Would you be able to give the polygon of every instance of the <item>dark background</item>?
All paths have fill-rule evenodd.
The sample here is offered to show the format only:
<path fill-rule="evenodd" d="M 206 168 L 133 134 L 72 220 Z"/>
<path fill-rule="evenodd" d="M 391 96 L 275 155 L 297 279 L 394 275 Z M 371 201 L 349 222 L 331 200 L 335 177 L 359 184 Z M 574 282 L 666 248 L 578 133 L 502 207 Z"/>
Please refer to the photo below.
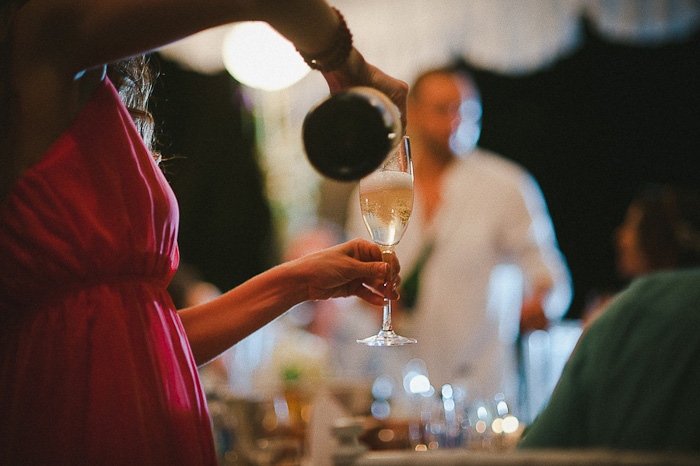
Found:
<path fill-rule="evenodd" d="M 161 165 L 177 197 L 180 210 L 179 248 L 181 264 L 187 264 L 205 280 L 226 291 L 277 263 L 276 242 L 273 235 L 272 215 L 264 191 L 263 176 L 260 169 L 255 141 L 255 127 L 252 115 L 242 98 L 241 87 L 226 71 L 211 76 L 185 70 L 157 55 L 153 63 L 159 74 L 150 103 L 158 129 L 158 147 L 164 159 Z"/>
<path fill-rule="evenodd" d="M 579 317 L 591 290 L 614 288 L 622 285 L 615 273 L 614 229 L 622 222 L 626 208 L 635 192 L 646 183 L 657 182 L 700 187 L 700 34 L 695 34 L 689 41 L 660 47 L 627 46 L 606 41 L 587 27 L 584 46 L 575 54 L 558 62 L 550 69 L 524 77 L 507 77 L 468 67 L 473 74 L 482 93 L 484 112 L 480 145 L 518 161 L 531 171 L 539 183 L 548 204 L 561 249 L 568 261 L 574 282 L 574 299 L 568 317 Z"/>
<path fill-rule="evenodd" d="M 612 237 L 634 193 L 647 182 L 659 182 L 700 187 L 700 33 L 680 43 L 658 47 L 631 46 L 606 41 L 588 28 L 581 49 L 542 72 L 516 77 L 502 75 L 465 65 L 473 74 L 481 91 L 484 108 L 481 146 L 518 161 L 534 174 L 546 198 L 562 252 L 567 258 L 574 281 L 574 299 L 568 317 L 579 317 L 591 291 L 623 285 L 616 277 Z M 196 266 L 209 281 L 226 290 L 275 263 L 279 254 L 276 250 L 269 206 L 262 192 L 263 178 L 257 163 L 253 120 L 241 97 L 240 86 L 226 73 L 210 76 L 185 71 L 160 58 L 161 75 L 154 94 L 154 113 L 161 128 L 161 149 L 167 159 L 164 166 L 181 205 L 180 245 L 182 262 Z"/>

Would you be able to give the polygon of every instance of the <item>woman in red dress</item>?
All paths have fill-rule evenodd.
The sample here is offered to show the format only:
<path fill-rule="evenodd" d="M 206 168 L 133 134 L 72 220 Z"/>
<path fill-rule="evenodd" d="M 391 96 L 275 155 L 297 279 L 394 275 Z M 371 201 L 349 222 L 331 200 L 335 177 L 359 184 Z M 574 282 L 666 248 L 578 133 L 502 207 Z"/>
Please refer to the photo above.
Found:
<path fill-rule="evenodd" d="M 403 110 L 407 86 L 366 63 L 351 43 L 341 15 L 322 0 L 24 0 L 2 0 L 0 12 L 0 464 L 54 464 L 185 465 L 216 464 L 209 419 L 196 368 L 301 301 L 355 295 L 380 305 L 384 296 L 395 298 L 392 283 L 397 282 L 398 263 L 387 269 L 375 244 L 356 240 L 277 266 L 206 304 L 176 312 L 165 288 L 178 264 L 176 201 L 139 130 L 145 128 L 120 99 L 119 80 L 106 65 L 133 57 L 206 28 L 235 21 L 264 20 L 288 38 L 322 70 L 332 92 L 351 85 L 369 85 L 385 91 Z"/>

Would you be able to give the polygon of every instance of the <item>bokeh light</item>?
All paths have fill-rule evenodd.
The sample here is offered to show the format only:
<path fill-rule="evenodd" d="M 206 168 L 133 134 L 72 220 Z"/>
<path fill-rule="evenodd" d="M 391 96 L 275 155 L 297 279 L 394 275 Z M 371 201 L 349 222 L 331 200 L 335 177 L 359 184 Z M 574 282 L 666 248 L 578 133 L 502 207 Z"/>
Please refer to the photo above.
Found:
<path fill-rule="evenodd" d="M 416 374 L 410 378 L 409 385 L 408 383 L 410 392 L 414 394 L 423 393 L 429 391 L 431 386 L 429 380 L 425 375 L 420 374 Z"/>
<path fill-rule="evenodd" d="M 303 78 L 311 70 L 296 51 L 293 44 L 264 22 L 242 22 L 231 27 L 224 40 L 223 51 L 223 58 L 226 69 L 237 80 L 243 84 L 255 88 L 270 91 L 280 90 L 290 86 Z"/>
<path fill-rule="evenodd" d="M 503 419 L 503 429 L 505 433 L 513 433 L 517 431 L 519 427 L 519 421 L 515 416 L 509 415 Z"/>

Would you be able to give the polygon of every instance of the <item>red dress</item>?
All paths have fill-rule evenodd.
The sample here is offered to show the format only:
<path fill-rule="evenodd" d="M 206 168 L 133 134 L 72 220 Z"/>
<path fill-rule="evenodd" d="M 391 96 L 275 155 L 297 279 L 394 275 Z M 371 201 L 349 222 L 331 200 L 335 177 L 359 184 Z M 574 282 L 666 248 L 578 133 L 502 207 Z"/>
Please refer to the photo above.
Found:
<path fill-rule="evenodd" d="M 180 320 L 165 289 L 178 264 L 177 236 L 178 212 L 175 197 L 138 134 L 113 85 L 106 79 L 73 123 L 40 160 L 26 172 L 0 207 L 0 464 L 187 465 L 216 464 L 209 418 L 195 363 Z"/>

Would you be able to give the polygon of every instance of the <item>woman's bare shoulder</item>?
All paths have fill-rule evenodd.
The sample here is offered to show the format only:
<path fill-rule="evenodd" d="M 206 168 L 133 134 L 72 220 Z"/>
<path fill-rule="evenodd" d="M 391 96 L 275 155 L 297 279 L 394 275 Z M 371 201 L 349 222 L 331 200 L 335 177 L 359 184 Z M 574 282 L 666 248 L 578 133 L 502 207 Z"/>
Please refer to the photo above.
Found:
<path fill-rule="evenodd" d="M 70 78 L 63 77 L 49 65 L 40 63 L 30 66 L 11 63 L 12 78 L 7 86 L 9 94 L 5 99 L 8 105 L 4 110 L 8 115 L 9 128 L 0 140 L 0 149 L 4 154 L 0 163 L 5 174 L 0 181 L 0 193 L 8 193 L 14 183 L 33 165 L 37 163 L 81 111 L 99 85 L 104 76 L 104 67 L 100 67 Z"/>

